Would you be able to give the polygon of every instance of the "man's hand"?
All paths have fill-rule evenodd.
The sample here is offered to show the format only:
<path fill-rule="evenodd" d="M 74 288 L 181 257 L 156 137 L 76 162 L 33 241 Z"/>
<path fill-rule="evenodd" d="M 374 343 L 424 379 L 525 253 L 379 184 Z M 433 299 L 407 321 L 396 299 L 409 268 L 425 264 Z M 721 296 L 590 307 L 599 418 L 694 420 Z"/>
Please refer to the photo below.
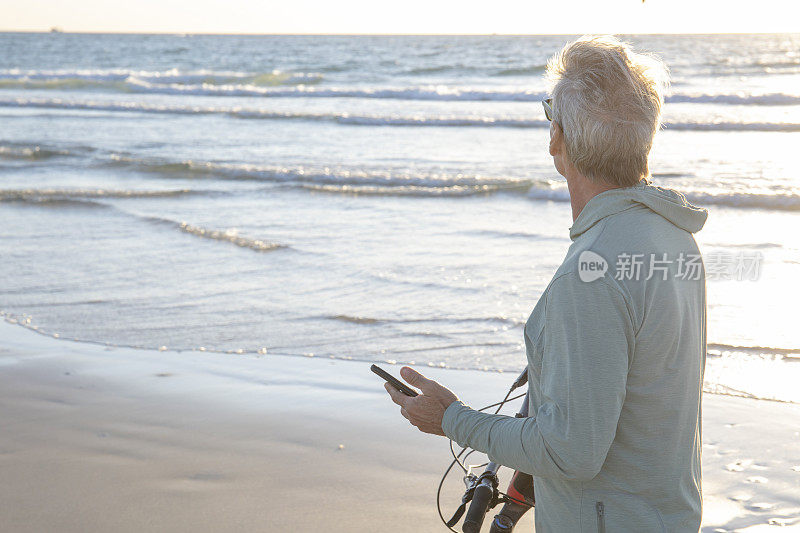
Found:
<path fill-rule="evenodd" d="M 400 372 L 402 379 L 423 392 L 415 397 L 410 397 L 398 391 L 387 382 L 384 386 L 394 402 L 401 407 L 401 414 L 422 432 L 436 435 L 445 436 L 442 427 L 442 421 L 445 410 L 458 398 L 448 389 L 433 380 L 427 378 L 418 372 L 409 367 L 403 367 Z"/>

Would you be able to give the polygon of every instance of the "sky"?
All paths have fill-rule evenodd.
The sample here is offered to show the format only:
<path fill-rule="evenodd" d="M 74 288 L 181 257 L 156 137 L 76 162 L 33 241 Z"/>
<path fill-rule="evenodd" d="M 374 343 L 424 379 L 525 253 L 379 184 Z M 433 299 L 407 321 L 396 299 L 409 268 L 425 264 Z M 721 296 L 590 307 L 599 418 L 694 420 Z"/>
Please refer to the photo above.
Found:
<path fill-rule="evenodd" d="M 21 0 L 0 0 L 0 31 L 47 31 L 53 26 L 71 32 L 234 33 L 334 33 L 541 34 L 620 33 L 711 33 L 800 32 L 800 8 L 794 0 L 645 0 L 552 0 L 548 2 L 532 0 L 399 0 L 384 2 L 373 0 Z"/>

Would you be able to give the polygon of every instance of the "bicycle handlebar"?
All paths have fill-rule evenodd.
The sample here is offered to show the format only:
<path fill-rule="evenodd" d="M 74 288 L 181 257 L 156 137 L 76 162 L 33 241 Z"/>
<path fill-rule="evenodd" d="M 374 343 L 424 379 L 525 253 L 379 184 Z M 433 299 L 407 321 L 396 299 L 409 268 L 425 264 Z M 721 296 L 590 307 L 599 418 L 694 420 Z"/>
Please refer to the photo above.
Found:
<path fill-rule="evenodd" d="M 497 480 L 496 473 L 500 465 L 490 461 L 483 474 L 479 477 L 479 482 L 473 491 L 472 501 L 466 515 L 462 528 L 463 533 L 479 533 L 486 515 L 496 495 Z"/>
<path fill-rule="evenodd" d="M 489 503 L 493 495 L 493 490 L 488 480 L 485 480 L 475 488 L 473 499 L 465 518 L 462 528 L 463 533 L 479 533 L 488 510 Z"/>

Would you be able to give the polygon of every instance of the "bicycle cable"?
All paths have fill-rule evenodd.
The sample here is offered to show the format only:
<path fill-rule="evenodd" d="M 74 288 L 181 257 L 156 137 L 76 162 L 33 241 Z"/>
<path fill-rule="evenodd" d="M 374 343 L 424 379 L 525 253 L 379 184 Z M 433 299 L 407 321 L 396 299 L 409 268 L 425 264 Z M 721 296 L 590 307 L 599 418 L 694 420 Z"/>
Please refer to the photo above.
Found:
<path fill-rule="evenodd" d="M 450 450 L 453 457 L 454 458 L 444 473 L 440 481 L 437 491 L 436 503 L 439 516 L 442 522 L 448 530 L 454 533 L 459 533 L 450 526 L 444 517 L 441 508 L 441 491 L 447 477 L 454 466 L 458 464 L 466 475 L 469 471 L 464 465 L 461 458 L 465 451 L 469 449 L 467 446 L 463 447 L 460 452 L 456 455 L 453 445 L 453 440 L 449 439 Z M 498 407 L 493 414 L 498 414 L 505 404 L 511 401 L 524 397 L 526 392 L 510 398 L 511 393 L 518 387 L 516 381 L 509 390 L 502 401 L 486 406 L 477 410 L 480 412 L 496 407 Z M 502 495 L 515 502 L 522 503 L 518 500 L 504 493 L 497 491 Z M 464 457 L 463 461 L 476 450 L 472 449 Z M 477 465 L 476 469 L 486 465 L 488 463 L 481 465 Z M 525 502 L 528 506 L 530 503 Z"/>

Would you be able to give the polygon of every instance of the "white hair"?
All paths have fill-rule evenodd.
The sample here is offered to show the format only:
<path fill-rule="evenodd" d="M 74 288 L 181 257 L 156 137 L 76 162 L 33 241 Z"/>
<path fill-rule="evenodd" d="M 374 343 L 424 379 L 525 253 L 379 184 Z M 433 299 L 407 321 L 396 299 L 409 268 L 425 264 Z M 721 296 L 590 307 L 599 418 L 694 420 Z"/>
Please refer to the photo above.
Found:
<path fill-rule="evenodd" d="M 655 133 L 660 126 L 663 95 L 668 85 L 668 70 L 662 61 L 654 55 L 634 52 L 630 45 L 612 36 L 585 36 L 569 43 L 547 62 L 547 76 L 552 84 L 551 93 L 554 119 L 561 128 L 565 137 L 566 155 L 575 167 L 589 179 L 624 187 L 631 186 L 649 178 L 648 158 Z"/>

